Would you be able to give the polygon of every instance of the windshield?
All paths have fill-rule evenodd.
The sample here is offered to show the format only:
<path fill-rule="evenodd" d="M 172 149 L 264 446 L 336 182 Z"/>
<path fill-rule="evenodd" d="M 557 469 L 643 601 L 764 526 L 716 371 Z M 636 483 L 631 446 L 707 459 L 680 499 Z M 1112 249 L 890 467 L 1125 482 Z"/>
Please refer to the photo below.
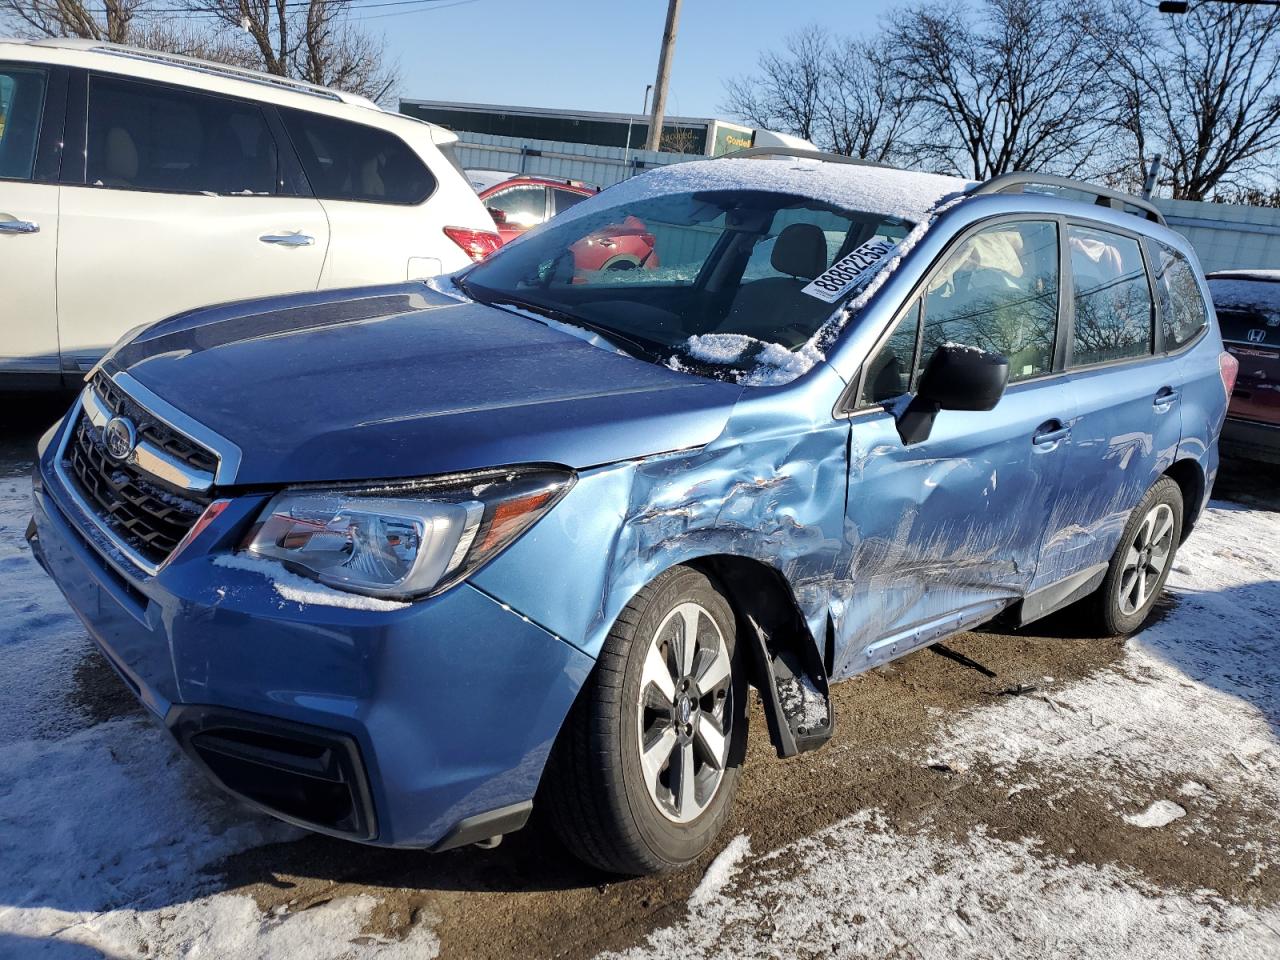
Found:
<path fill-rule="evenodd" d="M 894 217 L 845 210 L 804 197 L 760 191 L 729 191 L 657 195 L 610 207 L 607 194 L 583 204 L 573 216 L 554 222 L 474 268 L 461 280 L 468 294 L 483 302 L 510 304 L 595 331 L 620 350 L 660 363 L 678 360 L 702 373 L 719 376 L 714 358 L 690 355 L 689 339 L 710 334 L 746 336 L 761 349 L 773 343 L 793 352 L 806 344 L 878 259 L 910 230 L 912 224 Z M 744 358 L 739 350 L 732 358 L 739 367 Z"/>

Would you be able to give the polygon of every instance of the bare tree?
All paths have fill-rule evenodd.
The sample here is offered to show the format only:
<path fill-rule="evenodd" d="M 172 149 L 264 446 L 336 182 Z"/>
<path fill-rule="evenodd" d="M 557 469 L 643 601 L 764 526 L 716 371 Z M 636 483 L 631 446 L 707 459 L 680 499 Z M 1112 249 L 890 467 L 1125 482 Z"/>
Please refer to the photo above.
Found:
<path fill-rule="evenodd" d="M 813 141 L 815 137 L 827 62 L 830 58 L 832 44 L 828 32 L 815 25 L 811 25 L 785 39 L 784 52 L 766 52 L 761 57 L 757 73 L 748 77 L 731 80 L 726 83 L 726 96 L 722 109 L 754 126 L 792 134 Z"/>
<path fill-rule="evenodd" d="M 295 0 L 182 0 L 193 14 L 207 15 L 225 31 L 236 31 L 244 46 L 256 55 L 256 67 L 269 73 L 339 88 L 377 100 L 385 100 L 399 80 L 398 66 L 386 60 L 384 41 L 357 28 L 350 19 L 354 0 L 310 0 L 305 4 Z"/>
<path fill-rule="evenodd" d="M 900 137 L 910 124 L 912 109 L 890 77 L 884 42 L 835 37 L 819 26 L 811 25 L 785 39 L 784 51 L 763 53 L 756 74 L 727 82 L 724 110 L 753 125 L 799 136 L 833 152 L 880 161 L 893 157 Z"/>
<path fill-rule="evenodd" d="M 0 0 L 0 23 L 7 22 L 13 23 L 19 32 L 35 36 L 56 37 L 70 37 L 120 43 L 128 41 L 133 21 L 145 0 L 108 0 L 90 5 L 81 0 Z"/>
<path fill-rule="evenodd" d="M 1092 24 L 1096 16 L 1090 0 L 987 0 L 979 8 L 953 3 L 915 7 L 897 16 L 888 32 L 888 43 L 898 54 L 891 63 L 893 76 L 920 113 L 923 131 L 914 151 L 926 165 L 951 169 L 981 179 L 1018 169 L 1078 173 L 1090 163 L 1099 146 L 1106 116 L 1101 77 L 1104 63 Z"/>
<path fill-rule="evenodd" d="M 889 48 L 882 37 L 872 41 L 848 39 L 832 45 L 833 57 L 829 60 L 821 90 L 817 128 L 820 142 L 835 153 L 880 162 L 897 159 L 904 141 L 917 127 L 917 113 L 909 94 L 893 75 Z"/>
<path fill-rule="evenodd" d="M 12 24 L 19 32 L 33 36 L 74 37 L 120 43 L 203 58 L 334 87 L 384 101 L 399 81 L 399 67 L 387 58 L 384 40 L 358 28 L 351 16 L 355 0 L 166 0 L 159 3 L 140 0 L 91 0 L 0 0 L 0 25 Z M 165 16 L 174 8 L 168 4 L 177 4 L 186 12 L 178 17 Z"/>
<path fill-rule="evenodd" d="M 1274 156 L 1280 146 L 1280 9 L 1197 3 L 1182 17 L 1159 17 L 1149 4 L 1115 0 L 1111 20 L 1098 34 L 1108 44 L 1110 93 L 1122 155 L 1113 169 L 1114 177 L 1130 188 L 1142 181 L 1144 168 L 1153 153 L 1162 154 L 1164 175 L 1161 179 L 1175 198 L 1203 200 L 1222 190 L 1229 193 L 1253 186 L 1261 173 L 1274 173 Z"/>

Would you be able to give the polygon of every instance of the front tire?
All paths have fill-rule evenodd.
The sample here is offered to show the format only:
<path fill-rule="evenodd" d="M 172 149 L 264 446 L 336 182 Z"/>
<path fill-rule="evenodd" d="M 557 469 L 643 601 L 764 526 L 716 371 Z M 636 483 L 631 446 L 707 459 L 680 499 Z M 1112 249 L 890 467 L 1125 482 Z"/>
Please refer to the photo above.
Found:
<path fill-rule="evenodd" d="M 1108 635 L 1116 636 L 1129 634 L 1140 628 L 1151 612 L 1172 568 L 1175 554 L 1181 538 L 1183 518 L 1183 499 L 1180 487 L 1170 477 L 1161 477 L 1149 490 L 1131 515 L 1110 563 L 1106 577 L 1096 593 L 1088 601 L 1099 627 Z"/>
<path fill-rule="evenodd" d="M 547 773 L 547 798 L 553 826 L 568 849 L 585 862 L 612 873 L 639 875 L 673 869 L 691 862 L 710 847 L 728 819 L 745 751 L 747 721 L 745 668 L 735 640 L 735 617 L 727 600 L 712 581 L 693 568 L 675 567 L 648 584 L 620 614 L 554 748 Z"/>

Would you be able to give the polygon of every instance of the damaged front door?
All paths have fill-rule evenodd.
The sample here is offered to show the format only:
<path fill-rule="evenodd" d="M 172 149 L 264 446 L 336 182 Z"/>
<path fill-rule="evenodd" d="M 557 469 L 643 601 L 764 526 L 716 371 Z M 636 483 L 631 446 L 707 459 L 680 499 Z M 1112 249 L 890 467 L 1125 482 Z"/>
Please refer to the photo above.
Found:
<path fill-rule="evenodd" d="M 1074 410 L 1069 388 L 1055 372 L 1058 367 L 1059 261 L 1058 226 L 1052 221 L 1007 220 L 975 230 L 954 247 L 869 361 L 853 413 L 846 532 L 847 561 L 838 573 L 833 610 L 836 627 L 835 677 L 850 675 L 989 618 L 1029 589 L 1054 502 L 1060 491 Z M 892 410 L 903 403 L 934 350 L 944 343 L 966 345 L 1001 354 L 1009 360 L 1011 385 L 994 409 L 981 412 L 941 411 L 925 441 L 907 446 L 899 437 Z"/>

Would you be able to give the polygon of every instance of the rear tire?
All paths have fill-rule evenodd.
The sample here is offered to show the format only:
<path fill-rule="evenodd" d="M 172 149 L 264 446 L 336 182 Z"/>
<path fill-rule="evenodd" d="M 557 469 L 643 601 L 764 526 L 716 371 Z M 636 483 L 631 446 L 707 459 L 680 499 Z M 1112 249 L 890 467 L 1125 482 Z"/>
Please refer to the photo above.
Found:
<path fill-rule="evenodd" d="M 546 799 L 552 824 L 565 846 L 586 863 L 612 873 L 638 875 L 674 869 L 693 861 L 710 847 L 728 819 L 746 747 L 746 670 L 735 640 L 735 617 L 727 600 L 710 579 L 692 568 L 676 567 L 659 576 L 636 595 L 616 620 L 592 674 L 578 697 L 553 750 L 546 776 Z"/>
<path fill-rule="evenodd" d="M 1161 477 L 1149 490 L 1130 516 L 1109 566 L 1106 577 L 1098 590 L 1084 602 L 1085 608 L 1100 629 L 1110 636 L 1126 635 L 1139 629 L 1147 619 L 1165 585 L 1181 538 L 1183 518 L 1183 499 L 1180 487 L 1170 477 Z"/>

